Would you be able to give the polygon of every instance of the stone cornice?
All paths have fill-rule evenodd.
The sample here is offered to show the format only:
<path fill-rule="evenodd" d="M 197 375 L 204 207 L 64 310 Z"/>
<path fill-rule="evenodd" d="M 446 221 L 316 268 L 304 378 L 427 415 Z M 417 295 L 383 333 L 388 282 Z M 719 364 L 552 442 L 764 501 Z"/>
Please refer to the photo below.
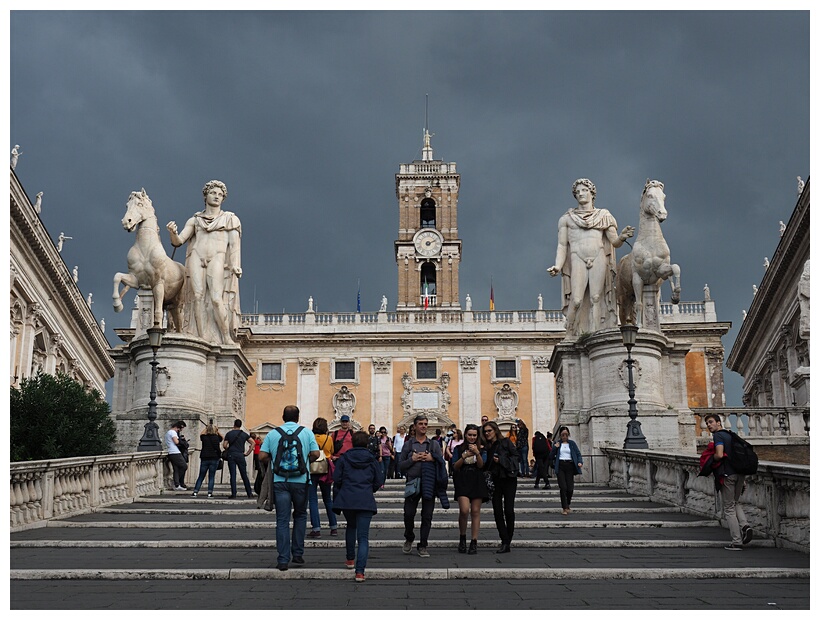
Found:
<path fill-rule="evenodd" d="M 809 258 L 810 210 L 810 180 L 808 178 L 771 260 L 740 329 L 734 344 L 727 358 L 727 366 L 742 375 L 746 375 L 749 364 L 753 363 L 752 351 L 760 346 L 760 340 L 774 323 L 774 316 L 782 306 L 790 292 L 796 299 L 796 284 L 802 272 L 804 262 Z M 781 328 L 778 322 L 774 329 Z"/>
<path fill-rule="evenodd" d="M 12 226 L 17 228 L 28 249 L 32 252 L 37 264 L 43 269 L 45 278 L 52 284 L 53 290 L 69 315 L 75 322 L 109 378 L 114 375 L 114 364 L 108 353 L 109 345 L 82 295 L 74 282 L 73 278 L 38 215 L 31 204 L 14 171 L 11 171 L 10 190 L 10 213 Z"/>

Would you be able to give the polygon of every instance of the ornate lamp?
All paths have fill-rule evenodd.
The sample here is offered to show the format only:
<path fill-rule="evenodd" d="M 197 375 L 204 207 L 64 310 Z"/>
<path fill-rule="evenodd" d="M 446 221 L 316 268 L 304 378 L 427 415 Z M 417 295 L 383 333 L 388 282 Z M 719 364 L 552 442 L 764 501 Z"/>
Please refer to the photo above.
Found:
<path fill-rule="evenodd" d="M 165 330 L 156 323 L 152 327 L 147 329 L 147 333 L 150 345 L 153 351 L 153 356 L 150 364 L 152 368 L 151 373 L 151 380 L 150 399 L 148 405 L 148 423 L 146 423 L 144 433 L 139 442 L 138 451 L 159 451 L 163 448 L 159 435 L 159 428 L 155 421 L 157 417 L 157 404 L 156 400 L 157 392 L 156 386 L 157 368 L 158 364 L 157 359 L 157 352 L 161 345 L 163 335 Z"/>
<path fill-rule="evenodd" d="M 632 324 L 625 324 L 620 326 L 623 342 L 628 354 L 626 361 L 628 369 L 628 384 L 629 398 L 628 402 L 629 408 L 628 412 L 630 420 L 627 424 L 627 432 L 624 444 L 624 449 L 649 449 L 648 443 L 641 429 L 641 424 L 637 419 L 637 402 L 635 398 L 635 386 L 633 376 L 633 369 L 634 361 L 631 355 L 631 351 L 636 343 L 638 327 Z"/>

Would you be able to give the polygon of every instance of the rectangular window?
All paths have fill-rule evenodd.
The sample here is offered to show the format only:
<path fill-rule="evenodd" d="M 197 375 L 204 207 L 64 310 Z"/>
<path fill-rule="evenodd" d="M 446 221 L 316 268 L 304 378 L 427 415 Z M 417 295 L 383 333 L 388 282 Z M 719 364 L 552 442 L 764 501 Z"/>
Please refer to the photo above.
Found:
<path fill-rule="evenodd" d="M 282 364 L 277 362 L 278 363 L 261 363 L 261 381 L 282 381 Z"/>
<path fill-rule="evenodd" d="M 337 361 L 335 364 L 335 369 L 334 378 L 336 381 L 347 380 L 356 380 L 355 371 L 355 362 L 351 361 Z"/>
<path fill-rule="evenodd" d="M 517 377 L 516 370 L 516 360 L 496 360 L 496 378 L 501 379 L 514 379 Z"/>
<path fill-rule="evenodd" d="M 418 361 L 416 364 L 416 379 L 437 379 L 437 365 L 435 361 Z"/>

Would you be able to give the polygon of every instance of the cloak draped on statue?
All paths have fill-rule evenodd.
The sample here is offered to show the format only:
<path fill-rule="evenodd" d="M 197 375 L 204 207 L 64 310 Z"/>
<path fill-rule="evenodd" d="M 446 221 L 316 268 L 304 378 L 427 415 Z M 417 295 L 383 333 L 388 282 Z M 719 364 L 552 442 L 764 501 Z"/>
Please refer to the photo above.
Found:
<path fill-rule="evenodd" d="M 601 306 L 601 324 L 597 326 L 592 325 L 592 307 L 588 287 L 585 292 L 581 305 L 576 314 L 576 336 L 585 333 L 592 333 L 605 328 L 617 326 L 617 318 L 615 292 L 615 278 L 617 266 L 615 251 L 604 231 L 610 227 L 617 228 L 617 222 L 608 210 L 596 208 L 588 211 L 573 208 L 568 210 L 566 214 L 579 228 L 600 230 L 607 263 L 606 275 L 604 285 L 604 292 L 599 302 Z M 571 278 L 573 254 L 571 246 L 567 248 L 566 256 L 562 269 L 562 310 L 566 316 L 571 299 Z"/>

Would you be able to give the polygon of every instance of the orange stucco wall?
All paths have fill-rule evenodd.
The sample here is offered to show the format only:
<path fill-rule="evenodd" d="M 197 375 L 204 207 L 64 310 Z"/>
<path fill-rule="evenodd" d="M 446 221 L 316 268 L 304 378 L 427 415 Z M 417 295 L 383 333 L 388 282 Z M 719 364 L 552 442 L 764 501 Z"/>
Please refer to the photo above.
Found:
<path fill-rule="evenodd" d="M 690 351 L 685 358 L 686 380 L 687 385 L 688 403 L 688 407 L 709 407 L 709 396 L 707 391 L 706 370 L 704 355 L 702 351 Z"/>

